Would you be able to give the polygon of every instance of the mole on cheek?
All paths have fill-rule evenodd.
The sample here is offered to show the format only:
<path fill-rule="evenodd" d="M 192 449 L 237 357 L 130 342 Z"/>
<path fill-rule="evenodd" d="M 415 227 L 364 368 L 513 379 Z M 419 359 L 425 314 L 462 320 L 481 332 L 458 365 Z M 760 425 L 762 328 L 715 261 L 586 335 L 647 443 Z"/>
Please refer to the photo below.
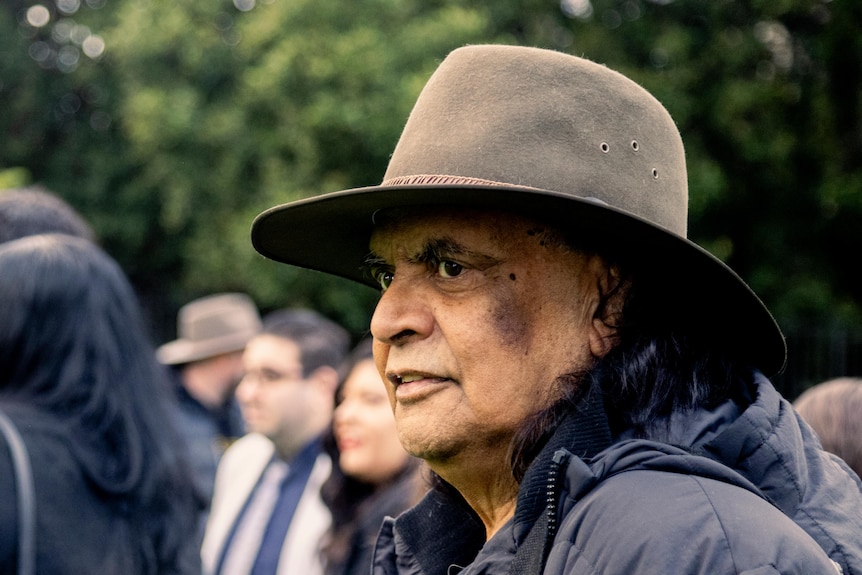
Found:
<path fill-rule="evenodd" d="M 515 281 L 516 279 L 516 275 L 514 273 L 510 273 L 509 278 L 511 281 Z"/>

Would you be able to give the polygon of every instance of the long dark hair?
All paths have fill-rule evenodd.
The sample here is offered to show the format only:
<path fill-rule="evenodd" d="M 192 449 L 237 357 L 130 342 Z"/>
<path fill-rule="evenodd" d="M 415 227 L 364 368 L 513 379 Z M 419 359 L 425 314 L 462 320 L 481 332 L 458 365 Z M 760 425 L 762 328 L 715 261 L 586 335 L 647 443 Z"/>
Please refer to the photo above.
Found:
<path fill-rule="evenodd" d="M 588 393 L 601 393 L 612 433 L 625 431 L 632 436 L 662 440 L 667 429 L 663 427 L 671 413 L 711 407 L 727 398 L 749 367 L 733 358 L 718 339 L 711 336 L 708 325 L 696 325 L 696 319 L 684 317 L 673 311 L 678 307 L 662 282 L 654 281 L 664 272 L 654 269 L 646 269 L 637 262 L 604 256 L 612 265 L 615 276 L 608 279 L 609 290 L 602 294 L 596 317 L 614 329 L 614 346 L 608 353 L 580 372 L 562 375 L 556 382 L 560 389 L 560 399 L 526 420 L 514 437 L 511 452 L 511 464 L 515 478 L 520 481 L 529 466 L 565 415 Z"/>
<path fill-rule="evenodd" d="M 0 244 L 0 399 L 27 405 L 51 415 L 69 430 L 69 446 L 94 489 L 134 525 L 140 557 L 135 561 L 148 573 L 174 573 L 190 539 L 194 537 L 202 501 L 190 482 L 188 469 L 168 416 L 166 374 L 157 362 L 132 289 L 118 265 L 92 242 L 66 235 L 36 235 Z"/>
<path fill-rule="evenodd" d="M 345 474 L 338 464 L 338 452 L 331 426 L 328 432 L 324 437 L 323 448 L 331 457 L 333 462 L 331 474 L 321 487 L 321 498 L 330 510 L 332 517 L 331 527 L 321 550 L 327 567 L 327 573 L 339 572 L 350 553 L 354 535 L 374 510 L 378 495 L 385 492 L 387 488 L 416 473 L 419 463 L 417 459 L 409 457 L 405 466 L 383 484 L 372 484 Z M 341 371 L 340 381 L 336 390 L 335 407 L 343 401 L 342 391 L 346 380 L 353 368 L 362 361 L 372 359 L 372 343 L 369 338 L 359 343 L 350 354 Z M 417 499 L 420 484 L 417 480 Z"/>

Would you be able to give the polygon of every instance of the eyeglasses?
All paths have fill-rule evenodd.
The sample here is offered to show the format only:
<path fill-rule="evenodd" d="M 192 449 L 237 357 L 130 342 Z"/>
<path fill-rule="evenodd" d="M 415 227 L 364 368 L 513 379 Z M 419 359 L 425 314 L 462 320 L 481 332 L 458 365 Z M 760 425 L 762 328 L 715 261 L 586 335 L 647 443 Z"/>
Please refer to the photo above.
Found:
<path fill-rule="evenodd" d="M 292 373 L 283 373 L 279 371 L 271 369 L 264 369 L 260 370 L 249 371 L 244 374 L 241 382 L 250 381 L 265 386 L 273 385 L 281 382 L 300 381 L 304 379 L 301 373 L 296 372 Z"/>

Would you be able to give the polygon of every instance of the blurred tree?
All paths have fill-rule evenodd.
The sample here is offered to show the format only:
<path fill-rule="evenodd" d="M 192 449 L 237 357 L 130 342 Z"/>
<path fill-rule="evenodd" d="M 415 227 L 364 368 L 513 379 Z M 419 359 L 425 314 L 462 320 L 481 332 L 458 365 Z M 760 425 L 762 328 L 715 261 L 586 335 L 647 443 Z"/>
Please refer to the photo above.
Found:
<path fill-rule="evenodd" d="M 311 194 L 378 182 L 412 102 L 437 60 L 458 45 L 488 37 L 487 22 L 480 12 L 452 5 L 392 0 L 323 3 L 298 0 L 244 5 L 224 2 L 124 3 L 109 37 L 113 65 L 122 82 L 121 104 L 118 111 L 130 152 L 140 164 L 139 173 L 123 187 L 139 196 L 156 198 L 155 225 L 174 257 L 171 277 L 183 287 L 173 297 L 211 290 L 214 285 L 247 291 L 265 308 L 306 304 L 335 316 L 359 332 L 365 329 L 376 293 L 348 282 L 263 261 L 250 247 L 247 230 L 254 215 L 275 204 Z"/>

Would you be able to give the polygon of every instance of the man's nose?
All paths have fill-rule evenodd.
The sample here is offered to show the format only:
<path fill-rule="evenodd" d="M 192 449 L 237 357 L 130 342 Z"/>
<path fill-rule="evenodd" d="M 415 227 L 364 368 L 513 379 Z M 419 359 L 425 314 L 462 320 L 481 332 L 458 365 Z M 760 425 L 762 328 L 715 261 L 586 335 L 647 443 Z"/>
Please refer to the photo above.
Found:
<path fill-rule="evenodd" d="M 400 277 L 396 275 L 386 291 L 381 295 L 371 320 L 371 332 L 375 339 L 385 344 L 395 346 L 402 345 L 414 339 L 427 337 L 433 330 L 434 319 L 427 292 L 420 279 L 413 277 Z"/>

